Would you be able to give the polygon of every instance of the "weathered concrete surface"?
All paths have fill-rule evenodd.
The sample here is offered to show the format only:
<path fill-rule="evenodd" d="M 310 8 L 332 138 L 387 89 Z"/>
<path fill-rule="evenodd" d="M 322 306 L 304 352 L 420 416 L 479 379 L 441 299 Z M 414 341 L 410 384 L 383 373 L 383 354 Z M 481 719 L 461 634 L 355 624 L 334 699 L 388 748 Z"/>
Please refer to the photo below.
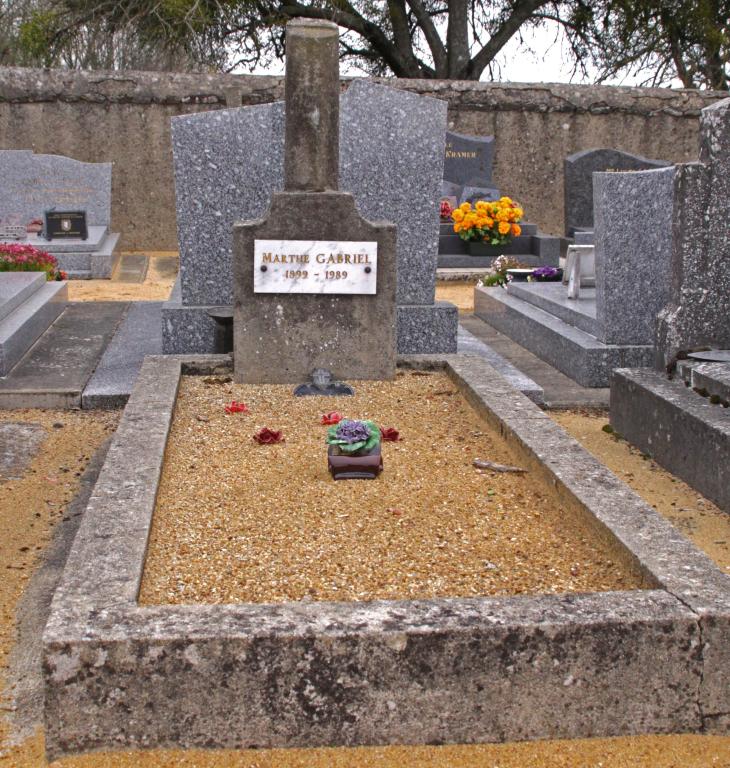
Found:
<path fill-rule="evenodd" d="M 284 184 L 287 191 L 301 191 L 318 192 L 338 190 L 339 172 L 339 33 L 337 25 L 328 21 L 299 18 L 286 24 L 285 129 Z"/>
<path fill-rule="evenodd" d="M 0 424 L 0 482 L 20 478 L 23 472 L 33 459 L 37 450 L 45 437 L 45 431 L 41 425 L 21 422 L 6 422 Z"/>
<path fill-rule="evenodd" d="M 310 380 L 314 368 L 324 368 L 331 371 L 335 379 L 392 379 L 395 374 L 396 339 L 396 230 L 393 224 L 367 222 L 357 211 L 353 197 L 346 193 L 329 192 L 323 193 L 286 192 L 274 194 L 266 220 L 236 224 L 234 231 L 234 355 L 236 380 L 252 383 L 300 383 Z M 346 240 L 377 242 L 377 291 L 375 295 L 287 294 L 285 302 L 279 294 L 254 293 L 254 239 L 331 241 Z"/>
<path fill-rule="evenodd" d="M 725 403 L 730 403 L 730 364 L 726 363 L 699 363 L 692 366 L 690 375 L 692 387 L 706 392 L 709 397 L 715 396 Z"/>
<path fill-rule="evenodd" d="M 56 595 L 44 637 L 45 720 L 48 755 L 105 747 L 198 746 L 249 747 L 338 744 L 463 742 L 726 729 L 730 695 L 728 685 L 729 579 L 669 524 L 479 357 L 450 356 L 437 360 L 474 405 L 511 441 L 529 469 L 555 485 L 571 521 L 610 544 L 621 566 L 642 575 L 646 590 L 552 596 L 359 603 L 294 603 L 278 605 L 176 606 L 138 607 L 136 598 L 182 363 L 176 358 L 147 358 L 89 503 Z M 198 364 L 198 373 L 225 362 L 212 360 Z"/>
<path fill-rule="evenodd" d="M 59 524 L 54 527 L 51 541 L 41 556 L 41 561 L 24 590 L 16 611 L 17 637 L 10 652 L 5 673 L 5 690 L 11 702 L 9 718 L 10 728 L 9 745 L 17 744 L 32 736 L 42 725 L 44 692 L 41 661 L 43 631 L 48 618 L 52 598 L 60 579 L 83 513 L 85 509 L 107 452 L 111 437 L 94 454 L 80 479 L 80 486 L 76 495 L 66 508 L 63 518 Z"/>
<path fill-rule="evenodd" d="M 118 325 L 128 305 L 126 302 L 81 302 L 69 304 L 61 317 L 34 344 L 6 378 L 0 379 L 0 408 L 77 408 L 81 406 L 81 394 Z"/>
<path fill-rule="evenodd" d="M 0 68 L 0 147 L 68 155 L 82 161 L 114 161 L 112 229 L 123 233 L 122 248 L 176 249 L 174 192 L 169 125 L 172 116 L 219 108 L 269 103 L 283 98 L 283 78 L 242 75 L 118 72 Z M 390 79 L 379 81 L 398 88 L 446 100 L 449 105 L 449 128 L 464 134 L 496 136 L 493 185 L 521 201 L 531 220 L 551 234 L 563 234 L 563 160 L 568 154 L 600 145 L 678 162 L 696 159 L 699 109 L 728 94 L 674 89 L 647 89 L 576 85 L 487 83 Z"/>
<path fill-rule="evenodd" d="M 649 369 L 615 370 L 611 383 L 611 423 L 617 431 L 630 442 L 649 454 L 660 464 L 716 503 L 725 511 L 730 512 L 730 410 L 705 398 L 688 388 L 680 381 L 667 379 L 664 374 Z"/>
<path fill-rule="evenodd" d="M 457 337 L 458 354 L 473 355 L 482 357 L 507 381 L 517 390 L 521 392 L 538 405 L 542 405 L 544 401 L 544 390 L 534 381 L 514 366 L 491 347 L 460 324 Z"/>

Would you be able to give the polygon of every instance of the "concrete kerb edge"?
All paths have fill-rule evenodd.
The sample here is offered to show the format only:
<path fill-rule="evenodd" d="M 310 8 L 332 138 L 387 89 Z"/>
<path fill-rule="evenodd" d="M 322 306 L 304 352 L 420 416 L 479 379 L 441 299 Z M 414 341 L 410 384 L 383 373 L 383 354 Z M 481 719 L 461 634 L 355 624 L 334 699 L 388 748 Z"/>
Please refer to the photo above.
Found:
<path fill-rule="evenodd" d="M 596 518 L 620 540 L 635 547 L 631 554 L 651 577 L 653 589 L 607 593 L 360 603 L 140 607 L 136 602 L 162 462 L 181 372 L 222 373 L 231 369 L 226 356 L 162 356 L 145 361 L 69 557 L 44 636 L 43 670 L 46 689 L 46 743 L 49 756 L 103 748 L 165 746 L 297 746 L 484 741 L 702 730 L 708 715 L 720 729 L 730 707 L 715 685 L 709 712 L 703 686 L 713 686 L 713 670 L 703 659 L 702 619 L 714 622 L 714 644 L 729 631 L 724 575 L 689 543 L 659 561 L 651 549 L 644 554 L 641 535 L 648 516 L 655 530 L 673 529 L 640 500 L 641 520 L 633 519 L 634 498 L 627 514 L 608 517 L 600 509 Z M 540 434 L 548 436 L 551 452 L 565 440 L 565 462 L 574 462 L 580 450 L 584 460 L 600 465 L 522 394 L 516 392 L 482 359 L 454 355 L 431 359 L 431 366 L 443 367 L 468 398 L 500 423 L 500 429 L 538 459 Z M 559 456 L 544 469 L 558 486 L 588 506 L 607 490 L 588 475 L 581 486 L 574 469 L 563 467 Z M 251 661 L 262 643 L 283 680 L 303 678 L 316 689 L 315 702 L 268 688 L 271 672 Z M 238 683 L 264 708 L 237 719 L 225 706 Z M 322 663 L 356 670 L 350 686 L 322 677 Z M 418 661 L 426 646 L 442 648 L 445 655 L 428 659 L 442 674 L 424 672 Z M 695 610 L 695 592 L 704 575 L 703 611 Z M 183 733 L 174 727 L 182 712 L 194 724 Z M 687 556 L 694 560 L 690 583 L 682 590 Z M 662 643 L 663 663 L 652 666 L 657 643 Z M 523 699 L 530 717 L 509 709 Z M 595 652 L 613 654 L 608 670 Z M 226 680 L 221 688 L 199 681 L 201 674 L 209 680 Z M 130 468 L 137 472 L 142 488 L 135 488 Z M 148 684 L 150 673 L 159 675 L 154 690 Z M 159 693 L 158 709 L 146 709 Z M 349 709 L 354 720 L 341 719 Z M 636 701 L 644 714 L 637 718 Z"/>

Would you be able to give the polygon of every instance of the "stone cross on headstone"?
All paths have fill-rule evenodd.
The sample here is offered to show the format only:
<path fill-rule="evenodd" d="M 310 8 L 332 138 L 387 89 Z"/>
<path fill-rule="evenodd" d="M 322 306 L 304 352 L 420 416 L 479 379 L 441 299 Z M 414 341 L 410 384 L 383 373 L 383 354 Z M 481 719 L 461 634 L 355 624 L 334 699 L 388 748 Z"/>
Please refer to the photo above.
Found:
<path fill-rule="evenodd" d="M 309 379 L 315 368 L 330 370 L 334 379 L 391 379 L 395 374 L 396 231 L 394 224 L 369 222 L 359 215 L 352 195 L 338 191 L 339 86 L 337 25 L 329 22 L 298 19 L 287 24 L 286 41 L 285 191 L 273 194 L 269 210 L 263 219 L 235 224 L 233 242 L 234 322 L 234 374 L 236 381 L 255 383 L 299 383 Z"/>

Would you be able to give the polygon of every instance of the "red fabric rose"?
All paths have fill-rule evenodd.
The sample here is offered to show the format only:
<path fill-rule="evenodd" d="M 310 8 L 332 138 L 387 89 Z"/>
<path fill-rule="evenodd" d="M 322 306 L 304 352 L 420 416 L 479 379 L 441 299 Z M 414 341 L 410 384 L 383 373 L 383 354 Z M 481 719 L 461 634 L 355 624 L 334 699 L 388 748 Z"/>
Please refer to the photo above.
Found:
<path fill-rule="evenodd" d="M 257 432 L 253 437 L 254 441 L 261 445 L 274 444 L 284 442 L 284 439 L 282 431 L 272 430 L 266 427 L 264 427 Z"/>
<path fill-rule="evenodd" d="M 342 420 L 343 416 L 338 412 L 334 411 L 322 415 L 321 420 L 321 424 L 326 425 L 332 425 L 337 424 Z"/>
<path fill-rule="evenodd" d="M 380 428 L 381 436 L 382 441 L 390 441 L 395 442 L 401 440 L 398 430 L 390 427 L 386 428 Z"/>
<path fill-rule="evenodd" d="M 233 400 L 230 404 L 226 405 L 225 408 L 226 413 L 230 414 L 237 413 L 248 413 L 249 410 L 245 403 Z"/>

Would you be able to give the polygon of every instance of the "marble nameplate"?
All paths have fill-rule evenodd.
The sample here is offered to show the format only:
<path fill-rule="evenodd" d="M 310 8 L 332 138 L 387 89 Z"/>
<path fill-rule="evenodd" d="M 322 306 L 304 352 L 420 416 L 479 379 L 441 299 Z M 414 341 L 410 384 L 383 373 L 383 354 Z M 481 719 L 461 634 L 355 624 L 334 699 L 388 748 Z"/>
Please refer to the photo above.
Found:
<path fill-rule="evenodd" d="M 377 272 L 377 242 L 363 241 L 254 240 L 254 293 L 323 294 L 376 294 Z"/>

